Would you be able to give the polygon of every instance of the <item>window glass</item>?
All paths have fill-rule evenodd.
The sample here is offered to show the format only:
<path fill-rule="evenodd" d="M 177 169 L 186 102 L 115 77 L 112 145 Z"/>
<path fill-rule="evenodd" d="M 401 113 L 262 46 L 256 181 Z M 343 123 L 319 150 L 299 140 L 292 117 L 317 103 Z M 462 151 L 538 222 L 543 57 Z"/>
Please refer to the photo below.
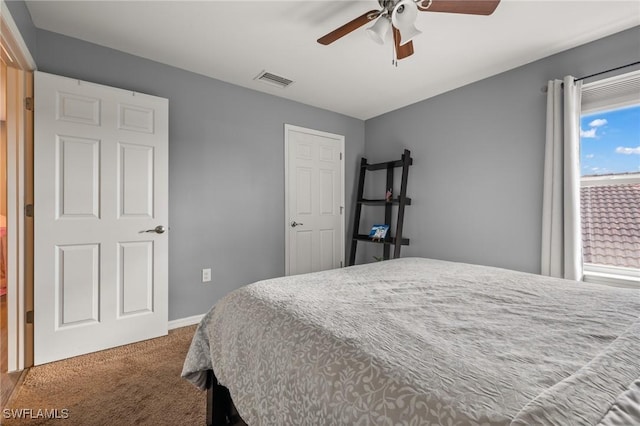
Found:
<path fill-rule="evenodd" d="M 640 173 L 640 104 L 630 107 L 598 112 L 581 116 L 581 176 L 632 173 Z"/>
<path fill-rule="evenodd" d="M 592 266 L 610 268 L 611 274 L 636 276 L 640 266 L 640 104 L 626 107 L 585 114 L 581 117 L 581 211 L 583 251 L 586 274 Z"/>

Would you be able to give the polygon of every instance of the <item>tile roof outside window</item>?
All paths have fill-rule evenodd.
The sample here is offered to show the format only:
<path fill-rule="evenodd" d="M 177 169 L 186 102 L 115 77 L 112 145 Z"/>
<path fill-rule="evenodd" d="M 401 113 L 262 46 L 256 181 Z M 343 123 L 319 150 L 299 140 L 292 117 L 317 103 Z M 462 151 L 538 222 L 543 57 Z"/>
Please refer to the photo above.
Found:
<path fill-rule="evenodd" d="M 640 183 L 621 183 L 593 186 L 581 186 L 581 213 L 584 263 L 633 268 L 640 268 Z"/>

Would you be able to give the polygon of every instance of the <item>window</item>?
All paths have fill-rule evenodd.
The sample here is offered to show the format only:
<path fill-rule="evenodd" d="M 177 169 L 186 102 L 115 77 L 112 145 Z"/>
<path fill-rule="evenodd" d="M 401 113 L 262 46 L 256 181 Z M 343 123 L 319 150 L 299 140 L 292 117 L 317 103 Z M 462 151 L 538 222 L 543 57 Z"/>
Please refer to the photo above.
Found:
<path fill-rule="evenodd" d="M 640 286 L 640 71 L 584 85 L 582 90 L 581 145 L 580 159 L 581 163 L 581 213 L 584 269 L 585 281 L 627 286 Z"/>

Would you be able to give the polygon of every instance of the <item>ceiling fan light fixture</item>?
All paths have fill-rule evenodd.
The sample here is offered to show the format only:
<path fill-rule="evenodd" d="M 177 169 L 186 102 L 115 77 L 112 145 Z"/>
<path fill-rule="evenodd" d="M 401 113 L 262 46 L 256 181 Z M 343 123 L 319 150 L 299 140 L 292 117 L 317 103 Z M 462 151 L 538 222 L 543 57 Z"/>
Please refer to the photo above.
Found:
<path fill-rule="evenodd" d="M 380 16 L 372 26 L 366 29 L 367 34 L 378 44 L 384 44 L 385 39 L 391 25 L 389 19 L 385 16 Z"/>
<path fill-rule="evenodd" d="M 422 32 L 415 27 L 415 22 L 417 18 L 418 10 L 417 4 L 412 0 L 402 0 L 394 7 L 391 18 L 393 25 L 400 31 L 401 37 L 400 45 L 406 44 Z"/>
<path fill-rule="evenodd" d="M 400 29 L 401 38 L 400 36 L 400 41 L 399 45 L 403 45 L 409 42 L 419 35 L 423 33 L 414 26 L 413 25 L 409 27 L 401 30 Z"/>

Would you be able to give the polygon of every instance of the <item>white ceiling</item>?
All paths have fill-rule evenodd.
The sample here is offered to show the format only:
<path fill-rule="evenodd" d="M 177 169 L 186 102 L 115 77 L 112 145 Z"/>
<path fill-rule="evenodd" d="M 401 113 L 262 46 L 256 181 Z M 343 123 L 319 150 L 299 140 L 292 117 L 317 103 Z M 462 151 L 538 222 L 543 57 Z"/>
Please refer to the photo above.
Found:
<path fill-rule="evenodd" d="M 328 46 L 317 44 L 318 38 L 366 11 L 379 8 L 377 1 L 103 1 L 28 1 L 27 5 L 36 27 L 74 37 L 235 84 L 361 119 L 367 119 L 401 107 L 573 47 L 640 24 L 640 1 L 566 0 L 503 0 L 491 17 L 437 13 L 420 13 L 416 24 L 423 32 L 414 42 L 415 54 L 399 63 L 398 68 L 391 65 L 391 41 L 381 46 L 369 39 L 363 27 Z M 252 79 L 263 69 L 295 81 L 285 90 Z"/>

